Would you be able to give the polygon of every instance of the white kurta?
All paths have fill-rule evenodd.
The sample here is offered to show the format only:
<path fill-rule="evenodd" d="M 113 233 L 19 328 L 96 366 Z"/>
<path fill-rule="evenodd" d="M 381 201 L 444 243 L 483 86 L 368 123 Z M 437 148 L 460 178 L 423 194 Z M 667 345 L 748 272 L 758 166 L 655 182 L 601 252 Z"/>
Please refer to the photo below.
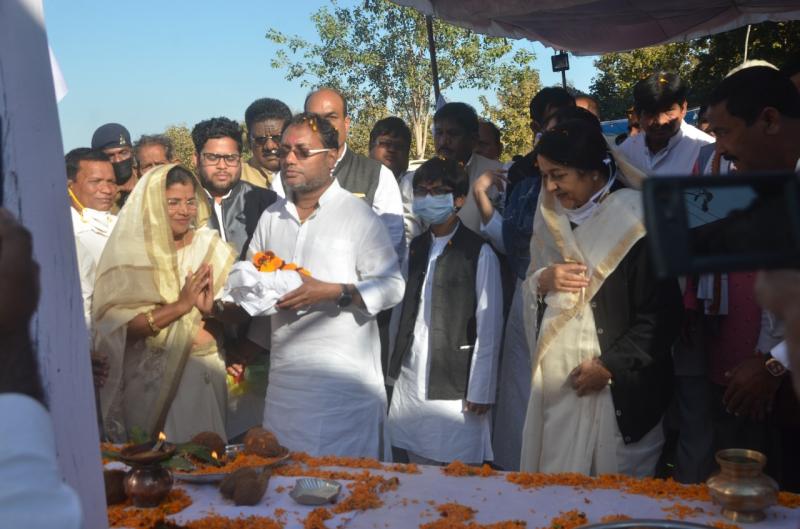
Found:
<path fill-rule="evenodd" d="M 76 249 L 86 325 L 87 329 L 91 329 L 91 305 L 95 279 L 95 270 L 110 235 L 116 222 L 116 216 L 109 213 L 84 208 L 83 213 L 79 213 L 74 207 L 70 207 L 71 215 L 76 242 Z"/>
<path fill-rule="evenodd" d="M 679 131 L 668 142 L 668 146 L 653 155 L 645 142 L 646 134 L 641 133 L 629 138 L 619 146 L 619 151 L 623 153 L 627 160 L 637 168 L 649 175 L 691 175 L 701 147 L 714 142 L 714 138 L 686 122 L 682 122 Z"/>
<path fill-rule="evenodd" d="M 383 424 L 386 411 L 386 398 L 381 368 L 379 335 L 374 315 L 397 304 L 402 299 L 404 284 L 393 245 L 386 230 L 379 219 L 364 202 L 344 190 L 334 181 L 319 200 L 319 206 L 302 224 L 292 201 L 280 200 L 269 207 L 262 216 L 249 247 L 249 253 L 270 250 L 288 262 L 293 262 L 306 269 L 317 279 L 327 282 L 355 284 L 367 309 L 351 306 L 340 310 L 334 302 L 323 303 L 303 311 L 281 311 L 271 317 L 272 343 L 269 378 L 264 417 L 264 427 L 273 431 L 284 446 L 316 455 L 325 454 L 378 457 Z"/>
<path fill-rule="evenodd" d="M 82 527 L 82 513 L 80 500 L 75 491 L 63 482 L 56 458 L 56 447 L 51 419 L 46 409 L 35 400 L 23 394 L 5 393 L 0 396 L 0 485 L 0 526 L 31 529 L 43 529 L 57 527 L 65 529 L 77 529 Z"/>
<path fill-rule="evenodd" d="M 392 445 L 438 462 L 449 462 L 457 459 L 469 463 L 480 463 L 494 459 L 491 444 L 491 412 L 480 416 L 464 410 L 464 400 L 427 400 L 430 364 L 430 347 L 429 330 L 431 315 L 430 297 L 437 259 L 455 232 L 443 237 L 434 237 L 431 246 L 420 305 L 415 323 L 412 347 L 403 362 L 400 374 L 395 384 L 388 421 L 389 436 Z M 502 292 L 500 278 L 499 261 L 489 246 L 483 244 L 477 266 L 475 291 L 477 300 L 476 315 L 477 337 L 470 370 L 466 400 L 474 403 L 491 404 L 495 398 L 497 369 L 502 328 Z"/>
<path fill-rule="evenodd" d="M 520 456 L 522 444 L 522 434 L 525 420 L 527 403 L 530 395 L 532 366 L 530 348 L 527 342 L 524 326 L 522 284 L 522 280 L 518 278 L 516 283 L 506 324 L 501 356 L 497 403 L 495 408 L 493 434 L 494 463 L 507 471 L 518 471 L 520 467 Z M 505 253 L 505 249 L 502 234 L 502 217 L 495 211 L 488 224 L 481 223 L 481 231 L 498 251 Z"/>

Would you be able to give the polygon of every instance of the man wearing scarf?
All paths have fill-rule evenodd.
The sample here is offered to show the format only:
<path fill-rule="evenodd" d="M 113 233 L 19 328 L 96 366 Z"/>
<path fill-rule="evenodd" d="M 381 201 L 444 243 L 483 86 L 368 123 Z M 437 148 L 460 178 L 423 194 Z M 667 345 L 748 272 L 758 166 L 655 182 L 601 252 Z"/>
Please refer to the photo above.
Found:
<path fill-rule="evenodd" d="M 101 126 L 94 132 L 91 142 L 91 149 L 100 150 L 107 155 L 112 165 L 115 181 L 118 188 L 118 193 L 113 206 L 113 213 L 117 213 L 121 209 L 130 193 L 138 180 L 133 167 L 134 158 L 130 134 L 125 127 L 117 123 L 108 123 Z"/>
<path fill-rule="evenodd" d="M 65 158 L 69 194 L 71 201 L 71 215 L 76 241 L 76 246 L 85 316 L 87 328 L 91 328 L 91 305 L 96 267 L 116 222 L 116 216 L 111 213 L 118 187 L 115 181 L 115 173 L 109 158 L 104 152 L 87 148 L 78 148 L 69 152 Z"/>

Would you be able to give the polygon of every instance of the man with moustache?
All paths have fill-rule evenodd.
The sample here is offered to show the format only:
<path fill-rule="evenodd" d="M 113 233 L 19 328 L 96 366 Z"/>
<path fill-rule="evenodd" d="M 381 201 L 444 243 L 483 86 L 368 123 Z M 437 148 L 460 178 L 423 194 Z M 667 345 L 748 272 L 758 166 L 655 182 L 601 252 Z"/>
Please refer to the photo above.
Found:
<path fill-rule="evenodd" d="M 224 117 L 218 117 L 199 122 L 193 129 L 191 134 L 195 149 L 195 158 L 198 175 L 208 197 L 210 205 L 214 213 L 209 219 L 209 226 L 219 231 L 222 239 L 232 246 L 239 257 L 244 257 L 245 252 L 262 212 L 278 198 L 274 191 L 258 187 L 241 179 L 242 169 L 241 151 L 243 147 L 240 128 L 237 122 Z"/>
<path fill-rule="evenodd" d="M 91 304 L 94 287 L 95 271 L 103 251 L 116 222 L 116 216 L 111 213 L 117 193 L 114 170 L 108 156 L 104 152 L 87 148 L 76 148 L 65 155 L 68 193 L 70 197 L 70 209 L 75 237 L 85 317 L 87 328 L 91 328 Z"/>
<path fill-rule="evenodd" d="M 138 180 L 134 166 L 134 161 L 130 133 L 125 127 L 117 123 L 108 123 L 101 126 L 94 132 L 91 142 L 91 148 L 95 150 L 102 150 L 108 157 L 112 165 L 118 192 L 112 213 L 116 213 L 121 209 L 130 193 Z"/>
<path fill-rule="evenodd" d="M 458 215 L 462 223 L 468 228 L 476 233 L 481 233 L 480 228 L 481 218 L 472 191 L 472 185 L 479 176 L 485 172 L 502 169 L 502 164 L 496 160 L 491 160 L 474 152 L 479 136 L 479 122 L 477 114 L 473 107 L 464 103 L 455 102 L 445 104 L 434 114 L 434 142 L 437 155 L 446 159 L 453 159 L 465 166 L 469 179 L 470 191 L 467 195 L 465 202 Z M 496 189 L 492 188 L 490 199 L 496 199 L 498 194 Z"/>
<path fill-rule="evenodd" d="M 159 133 L 154 135 L 143 135 L 135 142 L 133 151 L 139 175 L 143 175 L 151 169 L 158 166 L 170 163 L 174 163 L 172 141 L 165 135 Z"/>
<path fill-rule="evenodd" d="M 242 180 L 263 188 L 271 189 L 273 178 L 279 170 L 279 161 L 276 153 L 279 146 L 281 133 L 286 122 L 291 119 L 291 111 L 286 104 L 276 99 L 262 98 L 253 102 L 245 111 L 245 119 L 252 156 L 242 167 Z"/>
<path fill-rule="evenodd" d="M 303 451 L 315 456 L 324 455 L 379 457 L 387 402 L 381 368 L 380 347 L 376 315 L 400 302 L 405 286 L 389 234 L 367 204 L 343 189 L 333 174 L 340 148 L 337 131 L 329 121 L 314 112 L 296 115 L 284 130 L 278 154 L 281 160 L 281 178 L 287 197 L 269 207 L 261 218 L 249 247 L 249 255 L 268 250 L 310 272 L 310 276 L 300 275 L 303 285 L 281 297 L 278 304 L 279 311 L 271 317 L 271 364 L 264 416 L 264 427 L 272 431 L 283 445 L 294 451 Z"/>
<path fill-rule="evenodd" d="M 629 162 L 645 173 L 652 176 L 665 175 L 690 175 L 701 148 L 706 145 L 714 142 L 714 138 L 684 121 L 687 111 L 687 95 L 690 87 L 683 79 L 673 73 L 661 71 L 653 74 L 637 83 L 634 88 L 634 112 L 638 119 L 642 133 L 631 137 L 620 145 L 619 149 Z"/>
<path fill-rule="evenodd" d="M 346 99 L 338 92 L 330 88 L 322 88 L 309 94 L 304 104 L 305 112 L 318 114 L 330 122 L 338 133 L 338 147 L 336 163 L 333 174 L 341 187 L 367 203 L 380 218 L 387 230 L 399 258 L 403 257 L 405 250 L 403 207 L 399 186 L 392 171 L 381 163 L 354 152 L 347 146 L 347 139 L 350 127 L 350 120 Z"/>

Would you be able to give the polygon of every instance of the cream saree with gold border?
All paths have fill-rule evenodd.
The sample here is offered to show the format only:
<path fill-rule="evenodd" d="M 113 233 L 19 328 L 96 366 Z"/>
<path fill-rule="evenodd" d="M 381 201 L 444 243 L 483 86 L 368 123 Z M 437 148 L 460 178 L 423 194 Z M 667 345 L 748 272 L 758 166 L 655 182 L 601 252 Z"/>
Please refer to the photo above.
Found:
<path fill-rule="evenodd" d="M 620 189 L 605 198 L 590 219 L 573 230 L 562 208 L 549 192 L 542 191 L 531 244 L 532 261 L 524 287 L 524 317 L 528 341 L 532 349 L 533 379 L 523 435 L 521 470 L 532 472 L 577 472 L 593 474 L 618 472 L 617 450 L 619 436 L 609 387 L 584 397 L 578 397 L 570 383 L 569 374 L 583 360 L 601 356 L 591 304 L 591 300 L 632 247 L 645 233 L 640 192 L 630 189 Z M 546 306 L 538 333 L 538 270 L 551 265 L 565 262 L 584 263 L 588 268 L 589 286 L 578 294 L 555 292 L 548 293 L 545 298 Z"/>
<path fill-rule="evenodd" d="M 156 335 L 136 342 L 127 342 L 127 325 L 133 318 L 158 306 L 176 301 L 185 280 L 186 268 L 196 270 L 202 262 L 213 265 L 215 297 L 220 295 L 235 256 L 233 250 L 219 238 L 217 233 L 206 228 L 197 229 L 189 246 L 177 251 L 170 229 L 166 205 L 166 174 L 175 165 L 166 165 L 147 173 L 137 184 L 120 213 L 117 223 L 98 265 L 92 311 L 95 332 L 94 349 L 109 356 L 109 376 L 100 393 L 101 412 L 106 436 L 116 442 L 126 441 L 134 427 L 153 437 L 168 421 L 174 434 L 178 420 L 178 431 L 187 431 L 203 425 L 202 411 L 167 418 L 180 387 L 207 383 L 207 380 L 183 381 L 184 375 L 199 372 L 195 369 L 185 370 L 187 363 L 197 366 L 195 357 L 205 357 L 205 362 L 218 353 L 215 342 L 194 348 L 193 341 L 202 324 L 201 313 L 195 308 Z M 197 225 L 204 226 L 209 213 L 199 182 L 197 188 L 198 210 Z M 212 372 L 219 371 L 219 361 L 207 367 Z M 224 395 L 221 409 L 224 438 Z M 184 427 L 180 421 L 192 423 Z M 221 368 L 224 381 L 224 362 Z"/>

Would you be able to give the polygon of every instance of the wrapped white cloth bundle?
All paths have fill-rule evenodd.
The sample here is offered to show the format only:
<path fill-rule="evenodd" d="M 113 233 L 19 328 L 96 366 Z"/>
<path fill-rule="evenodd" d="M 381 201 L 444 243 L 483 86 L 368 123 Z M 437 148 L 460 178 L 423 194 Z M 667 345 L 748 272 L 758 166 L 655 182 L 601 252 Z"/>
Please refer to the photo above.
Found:
<path fill-rule="evenodd" d="M 241 306 L 250 316 L 267 316 L 277 313 L 276 303 L 284 295 L 300 287 L 303 283 L 298 272 L 290 270 L 277 270 L 273 272 L 259 272 L 250 261 L 241 261 L 234 264 L 229 274 L 223 293 L 222 301 L 231 302 Z"/>

